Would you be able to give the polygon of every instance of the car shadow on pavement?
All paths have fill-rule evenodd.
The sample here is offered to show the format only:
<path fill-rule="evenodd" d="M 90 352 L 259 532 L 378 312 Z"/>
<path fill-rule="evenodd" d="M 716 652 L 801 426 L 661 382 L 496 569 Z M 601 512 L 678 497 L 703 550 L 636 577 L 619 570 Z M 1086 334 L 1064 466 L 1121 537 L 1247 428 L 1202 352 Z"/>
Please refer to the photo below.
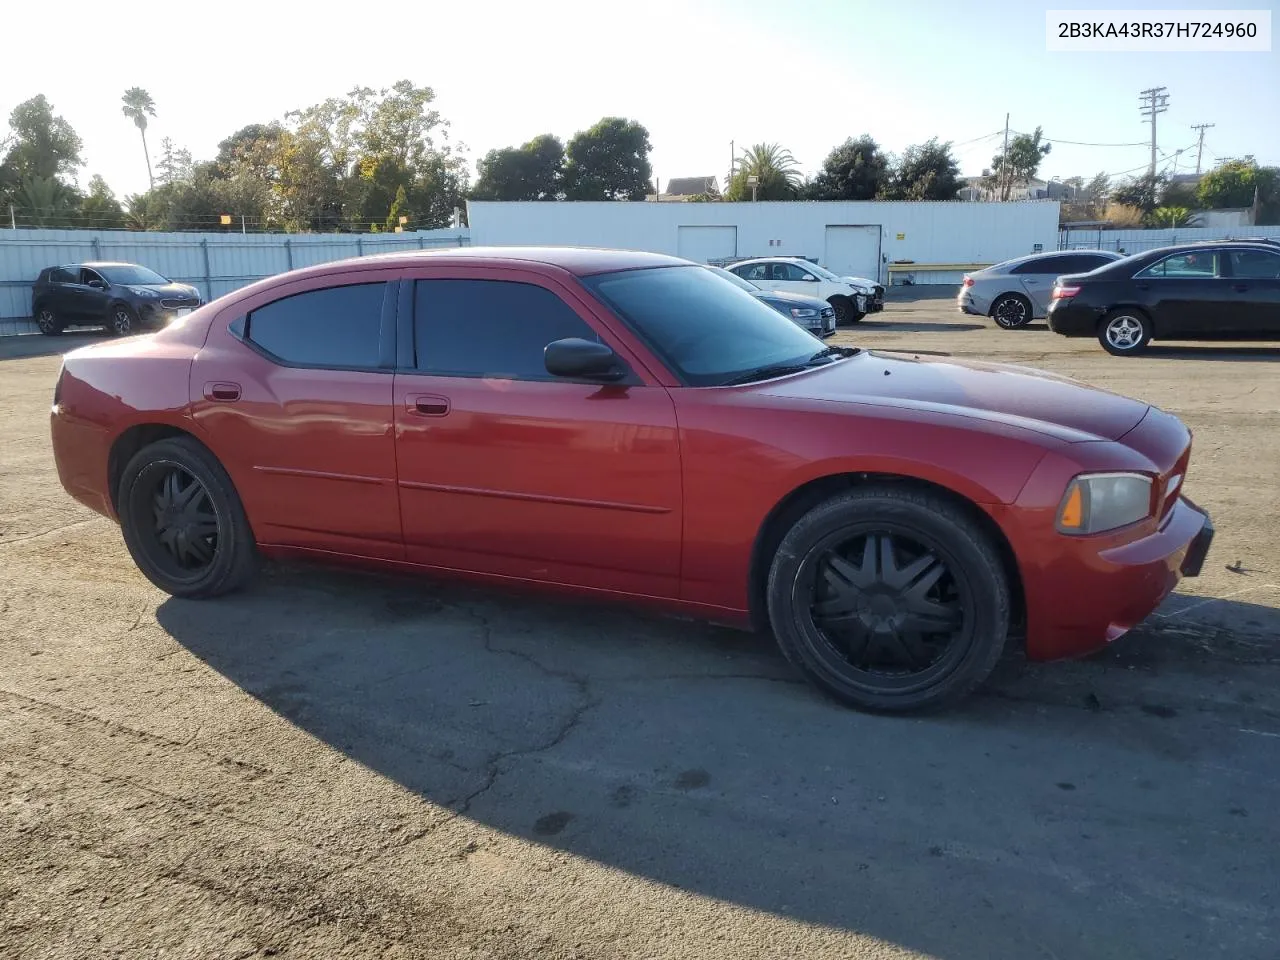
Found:
<path fill-rule="evenodd" d="M 1280 361 L 1280 348 L 1252 346 L 1240 346 L 1220 341 L 1212 345 L 1182 345 L 1162 343 L 1154 343 L 1148 346 L 1138 358 L 1163 359 L 1194 359 L 1227 361 L 1276 362 Z"/>
<path fill-rule="evenodd" d="M 475 588 L 305 567 L 268 567 L 253 589 L 209 603 L 167 600 L 157 609 L 158 624 L 192 654 L 298 728 L 430 802 L 504 833 L 551 846 L 660 884 L 805 922 L 867 934 L 945 960 L 1030 956 L 1108 956 L 1206 956 L 1277 933 L 1247 907 L 1272 868 L 1263 841 L 1255 862 L 1235 844 L 1198 844 L 1187 856 L 1160 852 L 1162 830 L 1234 830 L 1226 787 L 1188 773 L 1188 761 L 1203 749 L 1167 715 L 1113 702 L 1093 714 L 1079 708 L 1079 689 L 1050 697 L 1028 671 L 942 715 L 906 718 L 875 717 L 840 708 L 797 679 L 767 640 L 729 630 L 580 604 L 554 603 Z"/>
<path fill-rule="evenodd" d="M 87 331 L 70 332 L 53 337 L 36 334 L 29 334 L 0 337 L 0 361 L 58 355 L 64 354 L 80 347 L 107 339 L 110 335 L 105 331 Z"/>
<path fill-rule="evenodd" d="M 838 329 L 855 333 L 862 331 L 879 332 L 957 333 L 984 329 L 985 324 L 960 321 L 903 321 L 874 319 L 868 317 L 854 325 Z"/>

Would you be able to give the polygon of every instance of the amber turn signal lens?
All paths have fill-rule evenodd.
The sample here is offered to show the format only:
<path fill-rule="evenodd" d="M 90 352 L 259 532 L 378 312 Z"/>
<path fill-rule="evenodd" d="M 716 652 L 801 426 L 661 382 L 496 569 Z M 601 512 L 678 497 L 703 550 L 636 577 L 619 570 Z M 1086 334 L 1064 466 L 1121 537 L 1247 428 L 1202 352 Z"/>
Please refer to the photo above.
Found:
<path fill-rule="evenodd" d="M 1080 483 L 1073 483 L 1070 491 L 1062 507 L 1059 519 L 1060 528 L 1070 530 L 1080 530 L 1083 525 L 1083 497 Z"/>

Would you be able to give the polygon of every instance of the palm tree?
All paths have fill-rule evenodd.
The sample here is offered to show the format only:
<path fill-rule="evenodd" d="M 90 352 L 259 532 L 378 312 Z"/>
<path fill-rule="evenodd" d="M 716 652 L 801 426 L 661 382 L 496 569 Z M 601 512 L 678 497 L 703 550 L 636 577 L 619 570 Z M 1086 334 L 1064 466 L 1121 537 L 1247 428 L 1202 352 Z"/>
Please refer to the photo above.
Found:
<path fill-rule="evenodd" d="M 800 188 L 802 180 L 796 161 L 790 151 L 775 143 L 759 143 L 744 150 L 729 189 L 726 193 L 726 199 L 737 200 L 749 198 L 752 194 L 747 178 L 753 176 L 757 178 L 756 197 L 762 200 L 777 200 L 794 198 Z"/>
<path fill-rule="evenodd" d="M 155 105 L 151 96 L 145 89 L 137 87 L 127 89 L 122 97 L 123 106 L 122 111 L 125 116 L 133 120 L 141 134 L 147 166 L 150 186 L 154 190 L 154 178 L 152 172 L 146 140 L 147 116 L 156 116 Z"/>

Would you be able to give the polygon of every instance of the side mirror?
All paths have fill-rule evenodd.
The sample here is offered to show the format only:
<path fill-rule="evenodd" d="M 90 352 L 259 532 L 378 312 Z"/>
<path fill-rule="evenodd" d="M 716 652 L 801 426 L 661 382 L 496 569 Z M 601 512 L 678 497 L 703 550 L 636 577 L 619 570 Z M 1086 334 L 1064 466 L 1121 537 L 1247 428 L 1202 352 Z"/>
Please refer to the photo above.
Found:
<path fill-rule="evenodd" d="M 817 282 L 817 277 L 807 273 L 802 277 L 803 281 Z"/>
<path fill-rule="evenodd" d="M 560 377 L 611 380 L 621 379 L 625 374 L 613 350 L 604 344 L 580 338 L 566 338 L 549 343 L 544 349 L 544 361 L 547 371 L 554 376 Z"/>
<path fill-rule="evenodd" d="M 87 285 L 92 288 L 100 290 L 107 290 L 107 284 L 103 281 L 94 279 L 96 280 L 90 280 Z"/>

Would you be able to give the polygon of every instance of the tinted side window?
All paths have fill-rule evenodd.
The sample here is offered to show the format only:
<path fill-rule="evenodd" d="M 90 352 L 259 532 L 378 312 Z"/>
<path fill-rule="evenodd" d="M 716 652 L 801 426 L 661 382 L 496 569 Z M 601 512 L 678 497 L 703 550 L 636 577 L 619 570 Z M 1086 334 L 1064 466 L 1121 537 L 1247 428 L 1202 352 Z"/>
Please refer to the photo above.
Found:
<path fill-rule="evenodd" d="M 1264 251 L 1246 250 L 1230 251 L 1233 277 L 1245 279 L 1280 279 L 1280 255 Z"/>
<path fill-rule="evenodd" d="M 1215 251 L 1192 251 L 1186 253 L 1172 255 L 1141 271 L 1137 276 L 1146 277 L 1189 279 L 1207 279 L 1219 276 L 1218 261 L 1219 254 Z"/>
<path fill-rule="evenodd" d="M 1073 271 L 1064 269 L 1060 265 L 1072 258 L 1056 256 L 1036 259 L 1028 261 L 1013 268 L 1009 272 L 1013 274 L 1048 274 L 1059 275 Z"/>
<path fill-rule="evenodd" d="M 97 281 L 101 283 L 105 283 L 102 277 L 96 272 L 87 268 L 82 268 L 80 272 L 79 283 L 86 285 L 93 281 Z"/>
<path fill-rule="evenodd" d="M 1087 254 L 1077 254 L 1059 258 L 1058 275 L 1086 273 L 1113 261 L 1108 258 Z"/>
<path fill-rule="evenodd" d="M 739 275 L 744 277 L 749 280 L 767 280 L 769 272 L 769 265 L 764 263 L 759 263 L 744 267 L 740 267 L 736 271 Z"/>
<path fill-rule="evenodd" d="M 791 263 L 775 262 L 772 267 L 774 280 L 791 281 L 802 281 L 805 276 L 814 276 L 810 272 L 797 264 Z"/>
<path fill-rule="evenodd" d="M 426 373 L 448 376 L 486 376 L 506 379 L 537 380 L 556 380 L 545 368 L 544 349 L 552 341 L 574 337 L 596 341 L 600 338 L 570 306 L 549 289 L 531 284 L 507 281 L 445 279 L 416 281 L 415 294 L 415 332 L 417 368 Z"/>
<path fill-rule="evenodd" d="M 386 284 L 380 282 L 317 289 L 287 297 L 258 308 L 249 314 L 246 336 L 249 340 L 286 364 L 346 368 L 376 368 L 378 364 L 382 307 Z"/>
<path fill-rule="evenodd" d="M 50 282 L 61 283 L 80 283 L 79 272 L 72 268 L 62 267 L 51 269 L 49 278 Z"/>

